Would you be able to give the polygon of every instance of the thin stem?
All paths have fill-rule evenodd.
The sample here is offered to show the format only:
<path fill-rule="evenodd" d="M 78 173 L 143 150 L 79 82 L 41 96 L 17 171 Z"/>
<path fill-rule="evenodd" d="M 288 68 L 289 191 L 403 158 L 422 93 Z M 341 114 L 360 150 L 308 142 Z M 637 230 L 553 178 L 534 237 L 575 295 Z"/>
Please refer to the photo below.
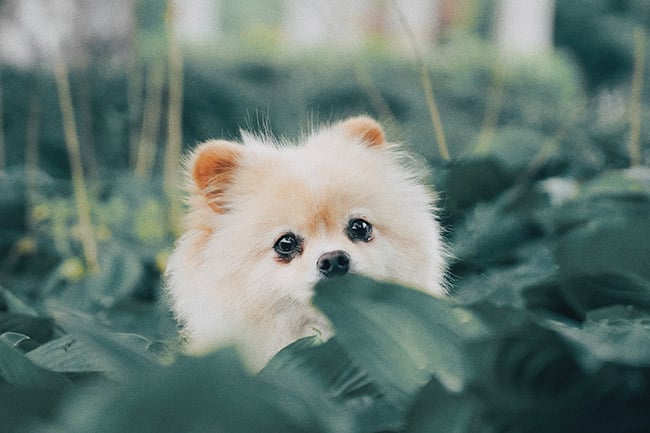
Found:
<path fill-rule="evenodd" d="M 179 163 L 182 150 L 182 113 L 183 91 L 183 60 L 181 51 L 174 33 L 173 25 L 174 13 L 172 0 L 168 4 L 167 22 L 168 40 L 169 98 L 167 120 L 167 139 L 164 156 L 163 177 L 163 187 L 165 195 L 169 203 L 171 227 L 177 227 L 181 212 L 178 197 L 180 178 Z"/>
<path fill-rule="evenodd" d="M 5 171 L 6 167 L 6 147 L 4 137 L 4 120 L 3 97 L 2 72 L 2 63 L 0 62 L 0 174 Z M 0 60 L 2 53 L 0 49 Z"/>
<path fill-rule="evenodd" d="M 396 1 L 392 0 L 391 2 L 394 8 L 402 26 L 406 32 L 415 55 L 415 59 L 417 63 L 429 113 L 433 127 L 439 152 L 442 158 L 447 161 L 450 160 L 450 156 L 447 144 L 443 126 L 434 95 L 428 68 L 419 49 L 415 35 L 409 25 L 405 16 Z"/>
<path fill-rule="evenodd" d="M 62 118 L 65 142 L 69 160 L 77 215 L 79 221 L 80 237 L 84 258 L 87 268 L 90 272 L 95 272 L 99 269 L 98 260 L 98 250 L 91 217 L 91 213 L 82 160 L 81 152 L 72 99 L 68 70 L 60 46 L 59 35 L 53 21 L 50 25 L 51 38 L 55 43 L 55 49 L 53 55 L 54 74 Z M 48 5 L 52 12 L 55 7 L 55 1 L 50 1 Z"/>
<path fill-rule="evenodd" d="M 574 110 L 569 116 L 564 123 L 560 125 L 553 135 L 546 140 L 529 163 L 525 172 L 520 175 L 516 183 L 519 185 L 524 185 L 538 173 L 561 148 L 562 141 L 576 124 L 585 114 L 585 107 L 581 105 Z"/>
<path fill-rule="evenodd" d="M 475 152 L 479 154 L 485 154 L 489 153 L 503 103 L 505 87 L 504 73 L 502 68 L 498 63 L 493 66 L 492 79 L 489 88 L 484 117 L 475 145 Z"/>
<path fill-rule="evenodd" d="M 134 58 L 129 63 L 127 70 L 127 94 L 129 122 L 129 166 L 133 171 L 137 163 L 137 158 L 139 146 L 139 142 L 141 131 L 141 126 L 143 105 L 144 69 L 137 58 L 137 54 L 134 54 Z"/>
<path fill-rule="evenodd" d="M 150 67 L 150 71 L 142 126 L 138 148 L 136 164 L 134 172 L 137 177 L 148 179 L 150 177 L 155 160 L 156 152 L 156 144 L 161 117 L 162 105 L 162 100 L 164 85 L 164 64 L 158 60 Z"/>
<path fill-rule="evenodd" d="M 90 208 L 83 167 L 79 141 L 75 119 L 67 67 L 59 55 L 55 62 L 54 74 L 59 98 L 60 107 L 63 119 L 63 125 L 66 148 L 68 153 L 78 218 L 81 231 L 81 239 L 85 262 L 89 270 L 94 273 L 98 268 L 98 256 L 97 245 L 92 225 Z"/>
<path fill-rule="evenodd" d="M 127 90 L 128 124 L 128 134 L 129 146 L 128 161 L 130 169 L 134 171 L 137 161 L 138 146 L 141 129 L 140 130 L 143 105 L 144 70 L 139 51 L 139 45 L 137 11 L 137 7 L 136 2 L 130 2 L 129 5 L 131 16 L 136 18 L 132 20 L 129 33 L 130 37 L 129 40 L 131 55 L 126 68 Z"/>
<path fill-rule="evenodd" d="M 27 222 L 28 231 L 32 236 L 35 232 L 35 224 L 33 212 L 35 201 L 37 182 L 37 176 L 39 168 L 39 150 L 41 115 L 41 101 L 37 94 L 33 94 L 30 99 L 30 107 L 27 122 L 27 130 L 25 140 L 25 164 L 27 211 Z"/>
<path fill-rule="evenodd" d="M 641 164 L 641 147 L 640 143 L 641 131 L 641 99 L 643 87 L 644 62 L 645 48 L 645 33 L 640 27 L 635 30 L 634 37 L 634 63 L 631 92 L 630 115 L 630 160 L 631 166 L 637 166 Z"/>
<path fill-rule="evenodd" d="M 375 84 L 371 76 L 363 67 L 360 63 L 353 64 L 355 75 L 364 92 L 368 98 L 370 103 L 380 116 L 382 120 L 388 120 L 395 125 L 398 124 L 397 120 L 388 103 Z"/>

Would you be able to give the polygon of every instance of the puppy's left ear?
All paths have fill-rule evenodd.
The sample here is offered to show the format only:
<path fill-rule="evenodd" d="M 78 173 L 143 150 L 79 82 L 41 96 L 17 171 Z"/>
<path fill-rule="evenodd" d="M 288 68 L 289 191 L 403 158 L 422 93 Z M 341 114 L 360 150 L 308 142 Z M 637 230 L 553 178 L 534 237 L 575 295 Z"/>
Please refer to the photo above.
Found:
<path fill-rule="evenodd" d="M 385 145 L 385 137 L 383 129 L 377 121 L 367 116 L 359 116 L 357 117 L 352 117 L 341 122 L 338 127 L 344 130 L 349 135 L 361 139 L 364 143 L 370 147 L 379 147 Z"/>

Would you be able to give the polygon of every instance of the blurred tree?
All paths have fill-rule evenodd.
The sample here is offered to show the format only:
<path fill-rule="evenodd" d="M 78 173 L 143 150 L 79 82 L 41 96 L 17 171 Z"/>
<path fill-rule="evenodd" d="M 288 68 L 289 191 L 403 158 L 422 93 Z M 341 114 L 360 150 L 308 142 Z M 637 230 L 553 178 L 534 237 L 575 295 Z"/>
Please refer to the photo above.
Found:
<path fill-rule="evenodd" d="M 633 62 L 633 32 L 638 25 L 650 29 L 650 2 L 643 0 L 557 0 L 557 9 L 555 19 L 555 41 L 557 46 L 567 48 L 574 53 L 581 65 L 591 88 L 611 85 L 622 80 L 630 80 Z"/>

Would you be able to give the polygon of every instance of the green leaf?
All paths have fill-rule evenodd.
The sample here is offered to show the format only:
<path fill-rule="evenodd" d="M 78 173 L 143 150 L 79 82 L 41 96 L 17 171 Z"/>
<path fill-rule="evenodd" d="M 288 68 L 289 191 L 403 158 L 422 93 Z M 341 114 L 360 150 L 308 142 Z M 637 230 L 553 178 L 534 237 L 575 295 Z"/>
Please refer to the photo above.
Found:
<path fill-rule="evenodd" d="M 0 310 L 6 309 L 8 312 L 13 313 L 29 315 L 34 316 L 38 315 L 37 311 L 15 295 L 10 291 L 0 286 Z"/>
<path fill-rule="evenodd" d="M 444 193 L 445 203 L 445 210 L 450 213 L 452 217 L 457 218 L 478 203 L 490 201 L 496 197 L 510 185 L 513 179 L 511 174 L 505 169 L 501 163 L 494 158 L 484 158 L 464 159 L 453 161 L 449 167 L 442 189 Z"/>
<path fill-rule="evenodd" d="M 625 365 L 650 368 L 650 311 L 641 312 L 632 307 L 615 306 L 597 310 L 587 315 L 586 321 L 582 325 L 572 326 L 556 323 L 553 329 L 579 350 L 586 365 L 592 368 L 600 366 L 605 362 L 611 362 Z"/>
<path fill-rule="evenodd" d="M 72 354 L 79 358 L 70 360 L 75 365 L 91 367 L 97 365 L 102 366 L 101 371 L 105 371 L 111 376 L 121 379 L 125 379 L 160 366 L 161 361 L 154 353 L 147 351 L 152 342 L 144 337 L 134 334 L 120 334 L 111 332 L 83 316 L 77 314 L 62 312 L 57 312 L 52 315 L 58 324 L 67 332 L 83 341 L 83 345 L 75 348 L 79 351 Z M 65 359 L 65 354 L 61 354 L 60 350 L 67 351 L 64 339 L 42 350 L 57 352 Z M 54 365 L 62 366 L 64 359 L 59 358 L 59 364 L 54 359 Z M 88 345 L 93 352 L 92 356 L 88 356 L 88 350 L 84 345 Z M 84 363 L 83 357 L 86 357 L 87 364 Z M 43 358 L 38 356 L 39 362 Z"/>
<path fill-rule="evenodd" d="M 3 341 L 0 341 L 0 378 L 4 381 L 13 385 L 33 387 L 55 387 L 67 384 L 69 382 L 62 375 L 40 368 L 29 360 L 22 352 Z"/>
<path fill-rule="evenodd" d="M 603 273 L 592 275 L 577 275 L 565 279 L 560 286 L 560 295 L 566 302 L 578 315 L 581 320 L 592 310 L 604 307 L 616 305 L 633 306 L 650 311 L 650 281 L 637 276 L 613 273 Z"/>
<path fill-rule="evenodd" d="M 588 182 L 584 185 L 580 193 L 582 198 L 590 198 L 609 195 L 620 196 L 624 195 L 635 196 L 633 195 L 650 197 L 650 168 L 646 167 L 635 167 L 630 169 L 615 171 L 611 171 Z"/>
<path fill-rule="evenodd" d="M 465 304 L 471 304 L 488 301 L 497 305 L 523 307 L 526 292 L 528 288 L 540 285 L 555 277 L 555 265 L 554 258 L 547 241 L 529 242 L 509 253 L 513 262 L 508 266 L 491 266 L 481 272 L 464 276 L 455 281 L 452 287 L 452 295 L 455 301 Z M 487 261 L 491 259 L 487 257 L 483 260 Z"/>
<path fill-rule="evenodd" d="M 15 332 L 24 334 L 39 342 L 46 342 L 52 338 L 54 322 L 49 318 L 23 314 L 0 312 L 0 333 L 5 332 Z"/>
<path fill-rule="evenodd" d="M 336 414 L 322 414 L 338 418 L 349 416 L 357 420 L 358 426 L 357 430 L 361 433 L 371 433 L 381 431 L 395 431 L 400 429 L 403 423 L 402 414 L 393 406 L 388 403 L 380 390 L 372 381 L 365 370 L 352 360 L 339 344 L 336 338 L 320 345 L 312 336 L 298 341 L 279 352 L 260 373 L 261 377 L 280 384 L 296 383 L 296 389 L 305 389 L 296 380 L 310 384 L 309 391 L 312 395 L 308 395 L 305 399 L 314 399 L 314 395 L 323 395 L 337 402 Z"/>
<path fill-rule="evenodd" d="M 336 330 L 336 338 L 351 358 L 365 369 L 390 402 L 400 408 L 405 408 L 418 390 L 428 382 L 431 376 L 436 376 L 448 389 L 459 390 L 464 387 L 470 374 L 461 350 L 463 338 L 469 340 L 483 335 L 486 331 L 476 316 L 469 310 L 453 306 L 448 300 L 436 299 L 424 293 L 387 283 L 381 283 L 359 276 L 351 276 L 343 278 L 326 280 L 317 285 L 314 302 L 328 317 Z"/>
<path fill-rule="evenodd" d="M 20 347 L 20 345 L 26 341 L 31 340 L 28 336 L 23 334 L 11 332 L 6 332 L 0 335 L 0 339 L 6 344 L 12 347 Z"/>
<path fill-rule="evenodd" d="M 477 268 L 481 270 L 490 267 L 508 265 L 521 259 L 520 253 L 517 249 L 530 243 L 540 237 L 540 230 L 528 215 L 533 207 L 537 207 L 542 199 L 538 197 L 524 196 L 517 189 L 507 191 L 495 200 L 490 202 L 478 203 L 474 208 L 467 212 L 464 219 L 457 227 L 451 248 L 455 255 L 459 257 L 458 265 L 465 268 Z"/>
<path fill-rule="evenodd" d="M 478 400 L 471 393 L 455 393 L 448 390 L 435 380 L 431 380 L 419 394 L 417 399 L 410 410 L 405 431 L 409 433 L 467 433 L 477 431 L 476 420 L 478 416 Z"/>
<path fill-rule="evenodd" d="M 200 358 L 181 358 L 172 367 L 157 369 L 133 378 L 125 386 L 111 387 L 99 393 L 92 390 L 80 394 L 63 410 L 61 419 L 55 424 L 56 430 L 69 432 L 120 433 L 127 431 L 165 433 L 191 432 L 272 433 L 312 432 L 345 433 L 353 431 L 353 427 L 345 422 L 345 418 L 338 419 L 324 405 L 319 408 L 304 400 L 305 395 L 298 389 L 292 389 L 297 383 L 275 384 L 250 376 L 243 368 L 235 350 L 228 349 Z M 334 417 L 324 424 L 319 409 L 324 409 Z M 309 390 L 311 385 L 307 382 L 302 384 Z"/>
<path fill-rule="evenodd" d="M 107 365 L 103 360 L 101 352 L 96 351 L 92 345 L 71 335 L 66 336 L 53 340 L 27 353 L 27 357 L 35 364 L 43 368 L 53 371 L 65 373 L 96 372 L 106 371 L 110 369 L 110 365 Z"/>
<path fill-rule="evenodd" d="M 520 127 L 508 127 L 506 126 L 495 131 L 495 135 L 492 139 L 489 151 L 491 156 L 495 158 L 505 167 L 514 172 L 520 172 L 530 164 L 543 147 L 546 141 L 546 137 L 533 129 Z"/>
<path fill-rule="evenodd" d="M 562 238 L 559 243 L 556 257 L 561 277 L 568 278 L 578 275 L 595 275 L 600 274 L 623 275 L 635 275 L 650 281 L 650 225 L 647 214 L 609 221 L 605 220 L 594 221 L 572 231 Z M 616 208 L 611 210 L 616 213 Z"/>
<path fill-rule="evenodd" d="M 0 423 L 3 433 L 23 433 L 28 431 L 33 433 L 35 429 L 30 428 L 37 424 L 45 424 L 51 421 L 57 412 L 57 409 L 63 397 L 71 389 L 68 387 L 40 387 L 36 388 L 14 387 L 10 387 L 2 386 L 0 381 Z"/>

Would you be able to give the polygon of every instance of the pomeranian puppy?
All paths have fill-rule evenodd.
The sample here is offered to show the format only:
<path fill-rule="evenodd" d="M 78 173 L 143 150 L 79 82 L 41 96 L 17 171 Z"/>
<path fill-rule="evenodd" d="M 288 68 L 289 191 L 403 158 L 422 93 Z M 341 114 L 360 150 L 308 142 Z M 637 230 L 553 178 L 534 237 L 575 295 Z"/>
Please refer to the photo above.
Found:
<path fill-rule="evenodd" d="M 409 167 L 410 157 L 395 144 L 387 142 L 382 128 L 373 118 L 354 117 L 315 131 L 298 145 L 243 133 L 243 143 L 215 140 L 200 144 L 187 159 L 188 203 L 184 232 L 170 258 L 166 274 L 167 288 L 173 310 L 182 327 L 188 351 L 197 354 L 230 344 L 237 345 L 250 368 L 258 370 L 280 349 L 299 338 L 316 335 L 325 340 L 333 334 L 329 322 L 311 303 L 314 285 L 320 280 L 350 273 L 359 273 L 376 279 L 391 280 L 434 295 L 444 295 L 445 252 L 434 210 L 434 195 L 422 182 L 422 172 Z"/>

